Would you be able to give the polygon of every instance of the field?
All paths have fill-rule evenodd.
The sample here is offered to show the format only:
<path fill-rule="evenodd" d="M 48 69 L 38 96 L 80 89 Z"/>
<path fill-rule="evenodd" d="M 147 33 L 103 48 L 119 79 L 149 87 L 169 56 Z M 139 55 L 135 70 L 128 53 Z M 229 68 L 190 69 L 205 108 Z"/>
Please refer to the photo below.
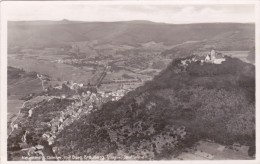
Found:
<path fill-rule="evenodd" d="M 249 53 L 249 51 L 218 51 L 224 55 L 228 55 L 227 56 L 239 58 L 241 60 L 245 62 L 250 62 L 246 59 Z"/>
<path fill-rule="evenodd" d="M 14 114 L 18 112 L 19 111 L 19 107 L 21 107 L 24 101 L 19 99 L 25 96 L 32 93 L 38 93 L 42 92 L 42 86 L 40 80 L 36 79 L 37 78 L 26 77 L 25 78 L 17 79 L 13 79 L 10 81 L 8 81 L 8 113 L 12 113 Z"/>
<path fill-rule="evenodd" d="M 79 68 L 64 64 L 60 63 L 56 63 L 48 61 L 28 58 L 24 59 L 18 59 L 13 57 L 9 57 L 8 60 L 8 65 L 14 67 L 20 66 L 19 67 L 19 68 L 23 68 L 26 72 L 36 72 L 50 76 L 51 78 L 58 79 L 58 78 L 62 80 L 62 81 L 67 80 L 72 80 L 79 83 L 85 83 L 87 84 L 92 77 L 93 76 L 91 72 L 87 72 Z"/>
<path fill-rule="evenodd" d="M 8 102 L 7 106 L 8 108 L 7 110 L 8 114 L 7 118 L 8 122 L 8 135 L 11 129 L 10 124 L 10 123 L 15 120 L 18 114 L 18 113 L 22 106 L 24 102 L 24 100 L 21 100 L 21 98 L 28 95 L 32 93 L 38 93 L 42 92 L 42 87 L 41 82 L 37 77 L 29 76 L 28 75 L 30 74 L 23 73 L 22 71 L 19 73 L 23 75 L 18 76 L 14 76 L 14 74 L 12 72 L 10 76 L 9 74 L 8 81 Z M 8 71 L 14 71 L 16 70 L 14 68 L 9 70 L 9 68 L 8 67 Z M 17 73 L 18 71 L 18 69 L 16 69 Z"/>
<path fill-rule="evenodd" d="M 7 118 L 8 122 L 7 121 L 8 129 L 8 135 L 11 130 L 10 123 L 15 120 L 17 115 L 18 115 L 18 113 L 24 102 L 23 100 L 13 99 L 16 98 L 12 96 L 8 96 L 7 108 L 8 108 Z"/>
<path fill-rule="evenodd" d="M 148 78 L 151 76 L 148 76 L 140 74 L 135 73 L 125 70 L 119 70 L 121 71 L 114 72 L 107 74 L 105 78 L 104 77 L 104 81 L 110 81 L 114 79 L 124 79 L 124 75 L 127 75 L 134 79 L 138 78 L 142 79 L 144 78 Z"/>
<path fill-rule="evenodd" d="M 8 85 L 8 94 L 13 96 L 17 96 L 17 98 L 20 98 L 31 93 L 38 93 L 42 91 L 42 87 L 41 82 L 40 80 L 35 78 L 31 78 L 27 77 L 28 78 L 19 79 L 19 80 L 14 82 L 14 83 Z"/>
<path fill-rule="evenodd" d="M 177 159 L 188 160 L 213 160 L 211 159 L 220 160 L 228 160 L 237 159 L 235 160 L 242 159 L 252 159 L 247 154 L 248 146 L 229 146 L 229 147 L 218 144 L 213 142 L 207 141 L 199 141 L 195 147 L 189 150 L 188 151 L 188 152 L 181 153 L 177 158 Z"/>
<path fill-rule="evenodd" d="M 22 105 L 24 101 L 22 100 L 12 99 L 14 100 L 8 98 L 8 113 L 12 113 L 13 114 L 17 113 L 20 109 L 20 108 Z"/>

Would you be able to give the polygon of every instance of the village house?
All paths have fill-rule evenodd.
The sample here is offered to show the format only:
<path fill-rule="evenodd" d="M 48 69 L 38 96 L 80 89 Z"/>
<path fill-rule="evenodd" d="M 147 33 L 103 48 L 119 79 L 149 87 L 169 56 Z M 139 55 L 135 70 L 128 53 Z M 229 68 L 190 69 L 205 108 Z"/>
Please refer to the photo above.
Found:
<path fill-rule="evenodd" d="M 63 125 L 64 127 L 70 125 L 73 121 L 73 119 L 66 119 L 63 123 Z"/>
<path fill-rule="evenodd" d="M 61 90 L 62 88 L 62 86 L 60 85 L 54 86 L 55 89 Z"/>
<path fill-rule="evenodd" d="M 211 160 L 215 157 L 213 155 L 202 151 L 195 151 L 194 154 L 209 160 Z"/>
<path fill-rule="evenodd" d="M 48 139 L 53 135 L 49 132 L 46 132 L 41 136 L 44 138 Z"/>
<path fill-rule="evenodd" d="M 32 109 L 31 109 L 27 112 L 29 113 L 28 116 L 29 117 L 33 116 L 32 115 Z"/>
<path fill-rule="evenodd" d="M 66 99 L 67 96 L 65 94 L 61 94 L 60 97 L 60 99 Z"/>

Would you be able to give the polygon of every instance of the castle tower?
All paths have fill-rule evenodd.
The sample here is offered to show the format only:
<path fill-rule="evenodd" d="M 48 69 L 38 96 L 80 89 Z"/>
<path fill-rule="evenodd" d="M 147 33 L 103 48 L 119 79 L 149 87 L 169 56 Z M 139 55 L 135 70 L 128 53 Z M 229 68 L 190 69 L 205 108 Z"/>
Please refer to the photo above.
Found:
<path fill-rule="evenodd" d="M 210 58 L 213 63 L 216 58 L 216 53 L 215 49 L 212 49 L 210 52 Z"/>

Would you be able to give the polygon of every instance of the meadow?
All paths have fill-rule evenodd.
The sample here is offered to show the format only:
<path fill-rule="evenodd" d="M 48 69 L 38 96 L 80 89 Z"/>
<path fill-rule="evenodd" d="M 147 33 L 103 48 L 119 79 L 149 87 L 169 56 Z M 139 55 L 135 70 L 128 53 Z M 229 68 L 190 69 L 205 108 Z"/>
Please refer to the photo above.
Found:
<path fill-rule="evenodd" d="M 224 55 L 228 55 L 227 56 L 239 58 L 241 60 L 245 62 L 250 62 L 246 59 L 249 54 L 249 51 L 218 51 Z"/>
<path fill-rule="evenodd" d="M 38 73 L 47 75 L 54 79 L 60 79 L 63 81 L 68 80 L 72 80 L 79 83 L 85 83 L 87 84 L 92 77 L 93 76 L 91 72 L 87 72 L 79 68 L 72 66 L 60 63 L 56 63 L 44 60 L 39 60 L 30 58 L 16 59 L 18 58 L 9 57 L 8 60 L 8 65 L 13 67 L 17 67 L 18 66 L 23 69 L 27 72 L 38 72 Z"/>

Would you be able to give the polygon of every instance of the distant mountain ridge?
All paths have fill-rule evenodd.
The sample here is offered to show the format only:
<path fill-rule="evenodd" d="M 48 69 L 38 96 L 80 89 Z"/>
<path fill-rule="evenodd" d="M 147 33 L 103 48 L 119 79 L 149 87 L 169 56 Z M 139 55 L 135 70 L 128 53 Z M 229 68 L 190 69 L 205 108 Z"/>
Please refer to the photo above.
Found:
<path fill-rule="evenodd" d="M 19 25 L 17 26 L 26 25 L 46 25 L 67 24 L 74 24 L 91 23 L 122 23 L 145 24 L 165 24 L 167 23 L 151 22 L 153 21 L 144 20 L 140 20 L 122 21 L 107 22 L 97 21 L 81 21 L 73 20 L 63 19 L 59 21 L 51 20 L 39 20 L 21 21 L 9 21 L 10 25 Z"/>
<path fill-rule="evenodd" d="M 156 23 L 148 21 L 139 20 L 133 21 L 111 22 L 85 22 L 77 21 L 63 20 L 61 21 L 13 21 L 8 23 L 8 43 L 9 47 L 14 47 L 16 46 L 24 48 L 40 48 L 66 46 L 70 45 L 71 42 L 88 41 L 98 41 L 98 43 L 103 44 L 109 43 L 112 44 L 121 44 L 137 46 L 141 44 L 153 41 L 157 43 L 161 42 L 167 45 L 174 45 L 189 41 L 194 41 L 211 40 L 216 37 L 218 41 L 223 39 L 227 40 L 231 37 L 236 39 L 236 42 L 240 42 L 233 49 L 239 48 L 239 45 L 243 45 L 243 49 L 250 49 L 250 48 L 254 42 L 254 34 L 255 29 L 254 24 L 230 23 L 212 23 L 190 24 L 174 24 Z M 233 43 L 229 41 L 231 45 Z"/>

